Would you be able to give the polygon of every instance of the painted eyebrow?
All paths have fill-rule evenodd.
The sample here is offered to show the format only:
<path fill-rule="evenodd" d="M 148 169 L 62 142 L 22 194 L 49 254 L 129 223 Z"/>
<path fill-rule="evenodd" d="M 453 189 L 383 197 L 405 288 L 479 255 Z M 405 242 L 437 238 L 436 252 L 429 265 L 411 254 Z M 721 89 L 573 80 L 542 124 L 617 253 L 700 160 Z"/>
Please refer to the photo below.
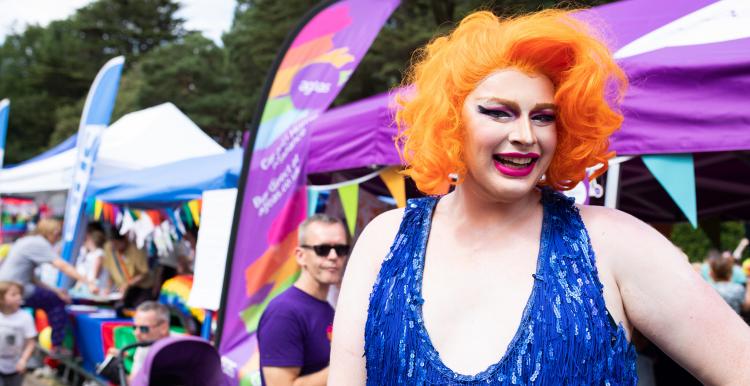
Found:
<path fill-rule="evenodd" d="M 489 102 L 495 104 L 500 104 L 505 106 L 511 109 L 514 113 L 518 114 L 521 110 L 519 105 L 516 102 L 509 100 L 499 98 L 491 97 L 489 98 L 484 98 L 480 99 L 480 103 L 483 102 Z"/>
<path fill-rule="evenodd" d="M 555 111 L 557 110 L 557 106 L 555 104 L 551 103 L 539 103 L 541 104 L 537 104 L 533 107 L 532 111 L 536 111 L 548 109 Z"/>
<path fill-rule="evenodd" d="M 484 98 L 480 99 L 480 103 L 483 102 L 488 102 L 496 104 L 500 104 L 504 105 L 512 110 L 517 113 L 518 113 L 522 110 L 517 102 L 505 99 L 493 97 L 488 98 Z M 546 109 L 550 109 L 556 112 L 557 106 L 553 103 L 539 103 L 534 106 L 531 111 L 537 111 Z"/>

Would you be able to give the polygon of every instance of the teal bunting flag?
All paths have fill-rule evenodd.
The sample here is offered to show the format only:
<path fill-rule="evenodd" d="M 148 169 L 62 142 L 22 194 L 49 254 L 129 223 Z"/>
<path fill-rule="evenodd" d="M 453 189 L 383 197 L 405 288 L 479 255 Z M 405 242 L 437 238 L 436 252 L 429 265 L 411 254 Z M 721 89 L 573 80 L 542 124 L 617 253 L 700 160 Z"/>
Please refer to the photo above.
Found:
<path fill-rule="evenodd" d="M 320 192 L 317 190 L 307 189 L 307 217 L 310 217 L 316 213 L 317 205 L 320 196 Z"/>
<path fill-rule="evenodd" d="M 697 205 L 695 181 L 694 160 L 692 154 L 671 154 L 667 155 L 643 155 L 642 159 L 645 165 L 667 192 L 683 213 L 694 228 L 697 228 Z"/>

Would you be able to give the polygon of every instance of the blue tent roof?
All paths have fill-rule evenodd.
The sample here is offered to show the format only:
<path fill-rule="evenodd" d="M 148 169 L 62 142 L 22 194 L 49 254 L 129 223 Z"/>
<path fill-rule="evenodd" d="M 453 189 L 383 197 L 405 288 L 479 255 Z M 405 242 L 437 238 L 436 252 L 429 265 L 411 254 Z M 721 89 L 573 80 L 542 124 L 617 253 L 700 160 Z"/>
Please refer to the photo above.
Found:
<path fill-rule="evenodd" d="M 8 169 L 23 165 L 28 164 L 42 160 L 53 156 L 73 148 L 76 146 L 77 134 L 74 134 L 69 138 L 50 149 L 27 160 L 11 165 L 5 165 L 4 168 Z"/>
<path fill-rule="evenodd" d="M 111 203 L 126 203 L 147 206 L 162 206 L 190 200 L 200 198 L 204 190 L 233 188 L 237 187 L 242 164 L 242 149 L 234 149 L 222 154 L 189 159 L 137 171 L 131 171 L 91 181 L 87 193 L 87 197 L 93 197 Z"/>

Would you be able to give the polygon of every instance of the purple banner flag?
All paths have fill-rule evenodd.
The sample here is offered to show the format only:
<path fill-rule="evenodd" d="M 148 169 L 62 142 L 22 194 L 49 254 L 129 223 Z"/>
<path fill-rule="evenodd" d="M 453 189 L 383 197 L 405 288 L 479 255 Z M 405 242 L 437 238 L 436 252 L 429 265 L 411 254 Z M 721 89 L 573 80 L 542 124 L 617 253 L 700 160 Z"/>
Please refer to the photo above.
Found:
<path fill-rule="evenodd" d="M 260 316 L 270 300 L 292 284 L 298 275 L 298 268 L 292 253 L 297 243 L 296 228 L 306 216 L 306 167 L 308 156 L 310 124 L 325 111 L 345 84 L 390 15 L 399 4 L 399 0 L 343 0 L 325 2 L 309 13 L 294 33 L 290 35 L 267 80 L 266 88 L 251 131 L 254 135 L 247 144 L 229 252 L 217 339 L 224 369 L 234 384 L 254 383 L 258 376 L 257 342 L 254 336 Z"/>

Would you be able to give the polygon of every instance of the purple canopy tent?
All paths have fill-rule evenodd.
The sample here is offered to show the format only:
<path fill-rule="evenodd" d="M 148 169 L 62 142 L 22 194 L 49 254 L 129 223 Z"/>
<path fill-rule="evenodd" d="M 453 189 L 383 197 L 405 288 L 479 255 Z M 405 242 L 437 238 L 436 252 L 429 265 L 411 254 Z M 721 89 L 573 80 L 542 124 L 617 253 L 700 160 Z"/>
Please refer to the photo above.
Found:
<path fill-rule="evenodd" d="M 375 165 L 397 165 L 401 163 L 393 141 L 396 131 L 393 121 L 394 109 L 393 96 L 386 93 L 367 98 L 350 104 L 329 110 L 314 122 L 311 126 L 310 150 L 308 165 L 308 173 L 312 174 L 367 167 Z"/>
<path fill-rule="evenodd" d="M 743 106 L 750 88 L 750 31 L 745 27 L 750 20 L 750 3 L 740 0 L 681 0 L 667 1 L 632 0 L 618 2 L 582 12 L 578 16 L 593 23 L 604 25 L 608 42 L 618 61 L 628 74 L 630 85 L 622 107 L 625 117 L 623 128 L 612 138 L 612 147 L 618 154 L 631 156 L 694 153 L 697 203 L 697 216 L 703 218 L 750 219 L 750 185 L 742 183 L 750 178 L 750 113 Z M 609 189 L 619 193 L 619 208 L 647 221 L 658 222 L 684 221 L 684 216 L 667 193 L 646 168 L 640 159 L 636 158 L 610 170 L 608 182 L 619 182 L 619 189 Z"/>
<path fill-rule="evenodd" d="M 744 105 L 750 90 L 750 31 L 736 31 L 738 25 L 724 20 L 734 14 L 750 23 L 750 3 L 739 0 L 685 0 L 675 1 L 627 0 L 583 11 L 578 16 L 604 28 L 605 39 L 628 74 L 630 85 L 622 106 L 625 119 L 622 129 L 613 136 L 610 146 L 621 156 L 633 156 L 632 160 L 611 167 L 619 176 L 619 208 L 649 222 L 684 222 L 684 216 L 666 192 L 637 157 L 643 155 L 698 153 L 694 155 L 699 216 L 750 219 L 750 185 L 743 182 L 750 181 L 750 112 Z M 329 111 L 314 124 L 311 163 L 319 165 L 313 173 L 317 173 L 376 164 L 400 164 L 392 139 L 396 132 L 393 116 L 393 96 L 385 93 Z M 682 37 L 681 33 L 697 35 L 702 44 L 690 44 L 694 36 Z M 724 30 L 705 33 L 700 28 L 716 28 L 719 22 Z M 365 149 L 376 149 L 375 153 L 365 153 Z M 735 37 L 728 41 L 720 40 L 727 36 Z"/>

